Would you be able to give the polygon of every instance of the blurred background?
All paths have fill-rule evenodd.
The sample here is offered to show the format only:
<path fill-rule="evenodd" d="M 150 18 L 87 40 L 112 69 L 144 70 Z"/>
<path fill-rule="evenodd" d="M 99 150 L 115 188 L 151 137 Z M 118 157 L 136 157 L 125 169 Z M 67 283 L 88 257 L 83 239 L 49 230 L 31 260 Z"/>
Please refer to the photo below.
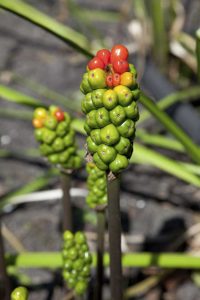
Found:
<path fill-rule="evenodd" d="M 57 201 L 28 203 L 25 199 L 21 205 L 16 205 L 13 197 L 43 189 L 59 187 L 57 173 L 39 156 L 31 122 L 33 108 L 42 103 L 46 105 L 55 104 L 70 112 L 75 119 L 81 119 L 80 104 L 82 96 L 78 89 L 89 58 L 87 51 L 92 53 L 101 48 L 112 48 L 113 44 L 122 43 L 128 47 L 130 54 L 130 62 L 136 65 L 138 72 L 138 79 L 144 93 L 150 96 L 177 123 L 196 145 L 200 144 L 200 24 L 200 0 L 123 0 L 97 0 L 25 0 L 6 5 L 7 1 L 0 0 L 0 67 L 0 199 L 6 250 L 13 251 L 40 251 L 44 250 L 53 251 L 60 249 L 60 208 Z M 121 202 L 124 240 L 124 249 L 131 251 L 185 251 L 198 254 L 200 245 L 200 190 L 200 168 L 198 163 L 190 159 L 190 149 L 186 152 L 179 140 L 175 139 L 169 131 L 141 105 L 141 120 L 138 126 L 137 142 L 140 148 L 136 148 L 131 165 L 122 177 L 122 198 Z M 128 270 L 126 283 L 127 287 L 143 282 L 141 290 L 134 289 L 129 299 L 166 300 L 197 300 L 200 296 L 200 274 L 191 270 L 173 271 L 169 276 L 152 267 L 146 270 Z M 33 285 L 30 300 L 39 299 L 58 299 L 62 295 L 59 274 L 42 270 L 25 271 L 27 281 L 31 278 Z M 79 197 L 74 202 L 74 212 L 77 219 L 81 216 L 81 221 L 77 228 L 83 228 L 90 233 L 95 230 L 96 219 L 93 213 L 86 208 L 83 199 Z M 56 25 L 45 19 L 46 15 L 56 22 L 68 25 L 67 39 L 63 38 L 56 31 Z M 83 169 L 79 174 L 74 174 L 72 185 L 85 188 L 86 173 Z M 37 17 L 44 21 L 50 33 L 28 21 L 29 17 L 33 19 Z M 78 128 L 78 142 L 80 147 L 84 147 L 85 139 Z M 93 236 L 89 234 L 91 247 L 95 247 Z M 32 11 L 24 7 L 24 3 L 37 9 Z M 80 46 L 69 43 L 74 38 Z"/>

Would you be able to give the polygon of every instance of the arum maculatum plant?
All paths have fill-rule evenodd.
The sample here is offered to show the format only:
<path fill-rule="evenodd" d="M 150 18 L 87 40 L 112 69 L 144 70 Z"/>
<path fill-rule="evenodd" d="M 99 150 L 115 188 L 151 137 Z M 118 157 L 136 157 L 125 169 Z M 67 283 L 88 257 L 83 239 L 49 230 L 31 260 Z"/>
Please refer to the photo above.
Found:
<path fill-rule="evenodd" d="M 77 148 L 75 142 L 75 133 L 71 126 L 71 119 L 68 113 L 64 112 L 58 107 L 54 106 L 50 106 L 48 110 L 44 108 L 40 107 L 35 109 L 33 119 L 33 125 L 35 128 L 35 136 L 36 140 L 40 143 L 39 147 L 41 155 L 47 158 L 48 161 L 59 168 L 61 172 L 61 181 L 63 192 L 63 211 L 64 215 L 63 220 L 63 230 L 72 229 L 72 221 L 70 197 L 70 175 L 72 171 L 81 167 L 82 162 L 81 158 L 77 153 Z"/>
<path fill-rule="evenodd" d="M 90 60 L 87 66 L 87 71 L 83 76 L 80 88 L 85 96 L 81 104 L 82 110 L 86 117 L 84 128 L 87 134 L 87 161 L 93 161 L 98 168 L 107 173 L 108 211 L 108 224 L 110 249 L 111 289 L 111 298 L 117 300 L 121 300 L 123 296 L 122 293 L 122 278 L 121 255 L 121 226 L 120 217 L 119 194 L 120 190 L 119 185 L 119 173 L 127 168 L 131 156 L 133 151 L 133 143 L 135 135 L 135 124 L 139 117 L 137 102 L 140 95 L 140 90 L 137 81 L 137 73 L 134 65 L 128 62 L 128 49 L 122 45 L 115 45 L 110 52 L 108 49 L 99 50 L 94 58 Z"/>
<path fill-rule="evenodd" d="M 70 231 L 65 231 L 63 235 L 63 240 L 64 240 L 62 252 L 63 262 L 63 277 L 67 284 L 68 288 L 73 290 L 76 295 L 83 295 L 86 291 L 90 278 L 92 258 L 89 249 L 85 235 L 79 231 L 74 234 Z"/>
<path fill-rule="evenodd" d="M 26 288 L 24 287 L 17 287 L 16 290 L 15 288 L 11 294 L 11 300 L 28 300 L 28 292 Z"/>

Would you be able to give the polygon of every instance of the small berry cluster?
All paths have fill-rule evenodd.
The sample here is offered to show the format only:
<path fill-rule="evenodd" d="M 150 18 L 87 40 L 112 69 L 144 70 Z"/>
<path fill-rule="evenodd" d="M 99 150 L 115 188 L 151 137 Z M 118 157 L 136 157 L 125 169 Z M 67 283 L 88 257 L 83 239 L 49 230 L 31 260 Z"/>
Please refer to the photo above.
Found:
<path fill-rule="evenodd" d="M 68 288 L 73 289 L 78 296 L 84 294 L 87 288 L 90 277 L 92 258 L 91 254 L 90 254 L 85 235 L 81 232 L 77 232 L 74 234 L 70 231 L 65 231 L 63 235 L 64 243 L 62 251 L 63 263 L 63 277 L 67 284 Z"/>
<path fill-rule="evenodd" d="M 136 79 L 137 76 L 135 67 L 127 62 L 128 58 L 128 49 L 122 45 L 117 45 L 112 48 L 111 52 L 105 49 L 98 51 L 96 57 L 89 62 L 87 69 L 89 71 L 83 75 L 83 79 L 80 88 L 85 95 L 85 97 L 82 101 L 81 105 L 83 113 L 87 116 L 84 128 L 88 136 L 87 141 L 88 152 L 93 156 L 93 160 L 98 168 L 104 171 L 110 171 L 115 174 L 125 169 L 128 165 L 128 160 L 131 156 L 133 151 L 133 143 L 135 135 L 135 123 L 139 117 L 138 107 L 136 102 L 141 94 Z M 120 78 L 118 84 L 113 80 L 117 73 Z M 108 78 L 112 73 L 112 84 L 108 82 Z"/>
<path fill-rule="evenodd" d="M 106 179 L 106 175 L 105 171 L 100 170 L 94 163 L 90 162 L 88 162 L 86 168 L 88 174 L 87 183 L 87 184 L 89 192 L 87 198 L 86 196 L 86 201 L 89 207 L 98 209 L 103 208 L 106 206 L 107 202 L 107 194 Z"/>
<path fill-rule="evenodd" d="M 77 154 L 77 149 L 75 143 L 75 134 L 74 130 L 70 128 L 70 122 L 71 124 L 70 116 L 59 108 L 55 106 L 50 106 L 48 111 L 44 108 L 37 108 L 34 112 L 33 125 L 35 128 L 35 137 L 38 142 L 40 142 L 40 151 L 42 155 L 47 157 L 49 162 L 53 164 L 57 164 L 61 166 L 66 169 L 70 169 L 79 168 L 81 165 L 81 158 Z"/>

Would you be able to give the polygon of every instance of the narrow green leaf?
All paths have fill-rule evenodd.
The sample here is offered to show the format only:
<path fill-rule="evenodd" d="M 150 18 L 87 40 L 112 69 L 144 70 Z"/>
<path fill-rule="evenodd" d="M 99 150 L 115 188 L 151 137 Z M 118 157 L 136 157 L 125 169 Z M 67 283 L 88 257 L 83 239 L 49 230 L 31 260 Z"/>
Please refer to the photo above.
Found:
<path fill-rule="evenodd" d="M 200 30 L 199 28 L 196 32 L 196 50 L 197 66 L 197 74 L 199 82 L 200 82 Z"/>
<path fill-rule="evenodd" d="M 47 105 L 45 105 L 41 102 L 40 101 L 35 99 L 32 97 L 26 95 L 22 93 L 18 92 L 15 90 L 7 87 L 3 85 L 0 85 L 0 96 L 1 98 L 14 103 L 28 106 L 32 107 L 36 107 L 40 106 L 44 107 Z"/>
<path fill-rule="evenodd" d="M 141 145 L 135 142 L 134 147 L 134 152 L 129 162 L 136 163 L 148 164 L 158 168 L 178 178 L 196 186 L 200 187 L 200 178 L 192 173 L 180 163 L 177 162 L 167 157 Z"/>
<path fill-rule="evenodd" d="M 22 120 L 31 121 L 33 116 L 33 113 L 29 111 L 24 111 L 15 109 L 14 111 L 14 109 L 4 108 L 0 108 L 0 117 L 5 118 L 9 118 L 13 119 Z"/>
<path fill-rule="evenodd" d="M 193 160 L 199 164 L 200 164 L 200 148 L 195 144 L 193 142 L 190 138 L 173 120 L 164 112 L 148 97 L 142 93 L 140 98 L 140 102 L 145 106 L 145 108 L 149 110 L 152 114 L 172 135 L 183 144 L 188 154 Z"/>
<path fill-rule="evenodd" d="M 52 18 L 46 15 L 30 5 L 26 3 L 21 0 L 16 0 L 12 1 L 8 0 L 0 0 L 0 7 L 17 15 L 42 28 L 69 44 L 74 48 L 85 55 L 89 57 L 93 56 L 89 50 L 90 46 L 90 42 L 86 38 L 85 36 L 77 32 L 69 27 L 63 25 Z"/>
<path fill-rule="evenodd" d="M 190 87 L 186 89 L 172 93 L 161 99 L 157 102 L 157 106 L 162 110 L 164 110 L 176 103 L 179 102 L 197 99 L 200 97 L 200 87 L 198 86 L 193 86 L 195 87 Z M 141 112 L 139 122 L 138 120 L 138 124 L 145 121 L 146 120 L 151 116 L 150 112 L 146 110 L 145 110 Z"/>
<path fill-rule="evenodd" d="M 182 144 L 176 140 L 171 138 L 166 137 L 162 135 L 156 134 L 150 134 L 143 130 L 139 129 L 137 129 L 137 138 L 143 142 L 143 143 L 160 147 L 166 149 L 172 150 L 180 152 L 185 152 L 185 150 Z"/>

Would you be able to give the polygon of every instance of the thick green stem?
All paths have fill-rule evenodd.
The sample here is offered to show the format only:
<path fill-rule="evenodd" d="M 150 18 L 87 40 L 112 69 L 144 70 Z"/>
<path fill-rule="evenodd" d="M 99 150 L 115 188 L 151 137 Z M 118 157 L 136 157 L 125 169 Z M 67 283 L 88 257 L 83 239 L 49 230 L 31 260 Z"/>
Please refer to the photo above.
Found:
<path fill-rule="evenodd" d="M 97 211 L 97 259 L 96 278 L 96 286 L 94 296 L 95 296 L 95 300 L 102 300 L 103 289 L 104 273 L 103 259 L 104 255 L 104 245 L 105 225 L 105 212 L 104 210 L 102 211 Z"/>
<path fill-rule="evenodd" d="M 63 231 L 68 230 L 72 231 L 73 230 L 72 219 L 72 211 L 71 200 L 70 195 L 71 175 L 63 172 L 61 172 L 61 182 L 63 194 L 62 201 L 62 205 L 63 223 Z"/>
<path fill-rule="evenodd" d="M 198 146 L 194 144 L 187 134 L 164 112 L 161 110 L 159 108 L 151 99 L 142 93 L 141 98 L 140 96 L 140 101 L 165 127 L 172 134 L 182 143 L 186 150 L 188 154 L 193 160 L 199 164 L 200 162 L 200 151 Z"/>
<path fill-rule="evenodd" d="M 200 269 L 200 257 L 189 254 L 179 253 L 151 253 L 146 252 L 142 253 L 127 253 L 123 254 L 122 261 L 123 267 L 128 268 L 137 267 L 146 268 L 152 266 L 163 268 L 193 269 Z M 42 268 L 53 269 L 62 268 L 63 264 L 61 252 L 25 252 L 27 253 L 13 254 L 7 254 L 6 257 L 7 266 L 15 266 L 21 268 Z M 104 265 L 105 267 L 109 266 L 110 261 L 109 254 L 105 252 L 104 257 Z M 96 254 L 92 254 L 94 268 L 97 264 L 97 258 Z"/>
<path fill-rule="evenodd" d="M 6 264 L 5 260 L 3 240 L 1 228 L 1 219 L 0 222 L 0 291 L 1 299 L 4 300 L 9 300 L 10 298 L 10 283 L 9 278 L 7 274 L 6 268 Z"/>
<path fill-rule="evenodd" d="M 111 295 L 111 299 L 116 300 L 122 300 L 123 296 L 122 281 L 122 275 L 121 252 L 121 225 L 120 202 L 120 185 L 119 176 L 113 180 L 107 180 L 108 202 L 108 221 L 109 241 L 110 263 L 110 279 Z"/>

